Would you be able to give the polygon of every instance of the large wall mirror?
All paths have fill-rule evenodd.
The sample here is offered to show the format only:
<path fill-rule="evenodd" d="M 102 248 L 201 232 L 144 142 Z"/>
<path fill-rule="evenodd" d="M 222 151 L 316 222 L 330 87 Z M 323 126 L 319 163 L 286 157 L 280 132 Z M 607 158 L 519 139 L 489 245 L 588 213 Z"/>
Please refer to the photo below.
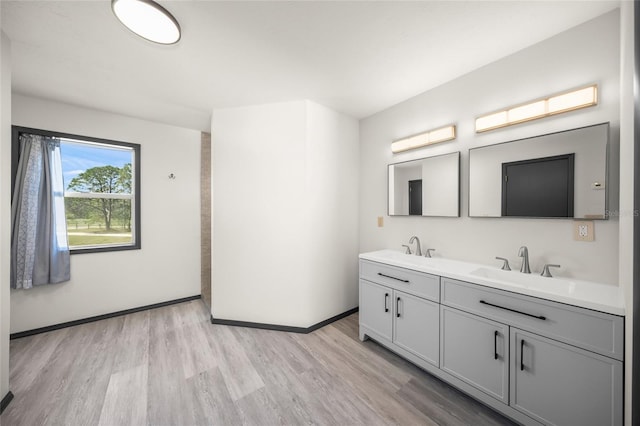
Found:
<path fill-rule="evenodd" d="M 403 216 L 407 215 L 424 216 L 459 217 L 459 172 L 460 152 L 455 152 L 448 154 L 430 157 L 388 165 L 388 215 L 393 216 Z"/>
<path fill-rule="evenodd" d="M 470 149 L 469 154 L 469 217 L 529 217 L 607 219 L 607 170 L 609 122 L 586 127 L 488 146 Z"/>

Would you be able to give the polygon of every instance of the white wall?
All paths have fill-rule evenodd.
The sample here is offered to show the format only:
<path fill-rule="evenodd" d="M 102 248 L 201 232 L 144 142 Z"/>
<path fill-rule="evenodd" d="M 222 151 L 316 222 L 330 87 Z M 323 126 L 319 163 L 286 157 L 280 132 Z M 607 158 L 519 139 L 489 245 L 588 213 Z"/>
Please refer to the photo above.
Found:
<path fill-rule="evenodd" d="M 11 214 L 10 210 L 11 152 L 11 64 L 10 42 L 7 36 L 0 30 L 0 163 L 0 306 L 0 400 L 6 396 L 9 390 L 9 354 L 10 294 L 9 288 L 10 248 L 10 234 Z"/>
<path fill-rule="evenodd" d="M 16 332 L 200 294 L 200 208 L 199 185 L 200 132 L 89 109 L 14 94 L 12 104 L 12 122 L 16 125 L 141 144 L 141 250 L 71 255 L 71 282 L 38 287 L 31 290 L 11 290 L 11 331 Z M 168 179 L 169 173 L 175 173 L 176 179 Z"/>
<path fill-rule="evenodd" d="M 298 245 L 299 248 L 308 247 L 307 259 L 311 290 L 309 294 L 309 317 L 307 327 L 358 306 L 358 189 L 359 134 L 356 120 L 312 102 L 307 102 L 306 178 L 307 226 L 309 230 L 307 244 Z"/>
<path fill-rule="evenodd" d="M 625 342 L 625 424 L 631 425 L 631 410 L 634 399 L 632 392 L 633 316 L 637 314 L 633 312 L 633 266 L 634 262 L 633 253 L 634 215 L 632 214 L 634 207 L 634 63 L 635 56 L 634 49 L 634 2 L 621 2 L 621 48 L 620 121 L 621 125 L 620 136 L 620 211 L 621 211 L 619 235 L 620 237 L 619 282 L 624 291 L 626 303 Z"/>
<path fill-rule="evenodd" d="M 308 237 L 305 228 L 304 184 L 305 116 L 304 101 L 275 105 L 219 110 L 213 111 L 212 130 L 212 315 L 216 318 L 293 325 L 305 321 L 306 304 L 300 302 L 305 296 L 306 270 L 304 260 Z"/>
<path fill-rule="evenodd" d="M 610 121 L 612 129 L 612 165 L 618 163 L 619 103 L 619 10 L 610 13 L 461 77 L 361 121 L 360 206 L 360 252 L 386 248 L 400 248 L 413 235 L 419 235 L 425 246 L 437 248 L 436 255 L 498 266 L 495 256 L 507 257 L 517 268 L 521 264 L 517 254 L 519 245 L 528 245 L 532 269 L 539 272 L 544 263 L 558 263 L 562 265 L 556 275 L 618 284 L 618 218 L 595 222 L 596 242 L 573 242 L 572 220 L 468 218 L 468 149 L 476 147 Z M 461 218 L 387 217 L 385 227 L 378 229 L 376 217 L 386 215 L 387 195 L 387 164 L 460 150 L 461 154 Z M 599 106 L 481 134 L 474 134 L 475 116 L 593 82 L 598 83 L 600 98 Z M 454 141 L 395 155 L 391 153 L 391 141 L 435 127 L 457 122 L 458 138 Z M 618 169 L 614 166 L 609 184 L 612 211 L 617 209 Z"/>
<path fill-rule="evenodd" d="M 357 173 L 358 135 L 357 122 L 318 105 L 305 101 L 283 103 L 215 110 L 212 122 L 212 185 L 213 189 L 212 260 L 212 314 L 215 318 L 293 326 L 306 327 L 357 306 Z"/>

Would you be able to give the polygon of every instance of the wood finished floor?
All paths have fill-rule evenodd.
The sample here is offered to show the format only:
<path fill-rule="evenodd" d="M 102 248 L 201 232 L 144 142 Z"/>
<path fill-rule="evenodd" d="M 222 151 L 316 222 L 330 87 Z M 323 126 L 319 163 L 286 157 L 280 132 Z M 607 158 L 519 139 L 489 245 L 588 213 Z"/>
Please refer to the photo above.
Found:
<path fill-rule="evenodd" d="M 512 425 L 510 421 L 371 341 L 358 341 L 358 318 L 355 314 L 307 335 L 210 324 L 208 312 L 200 300 L 183 303 L 10 341 L 10 388 L 16 397 L 0 417 L 1 426 L 72 425 L 306 425 Z"/>

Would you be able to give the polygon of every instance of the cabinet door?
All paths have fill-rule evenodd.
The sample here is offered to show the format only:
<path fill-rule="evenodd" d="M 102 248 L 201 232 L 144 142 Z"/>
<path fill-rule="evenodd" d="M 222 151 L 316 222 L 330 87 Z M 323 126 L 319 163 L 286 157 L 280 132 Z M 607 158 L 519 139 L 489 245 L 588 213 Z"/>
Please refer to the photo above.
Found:
<path fill-rule="evenodd" d="M 382 337 L 391 341 L 392 339 L 392 292 L 389 288 L 360 279 L 360 304 L 359 309 L 360 325 L 365 327 L 377 333 Z"/>
<path fill-rule="evenodd" d="M 621 425 L 623 412 L 622 387 L 622 362 L 511 327 L 511 385 L 510 402 L 511 406 L 541 422 L 553 425 L 571 425 L 590 426 Z"/>
<path fill-rule="evenodd" d="M 452 308 L 441 306 L 441 353 L 440 360 L 442 369 L 508 405 L 509 400 L 508 396 L 509 376 L 509 326 Z"/>
<path fill-rule="evenodd" d="M 439 366 L 439 304 L 399 291 L 394 291 L 393 306 L 394 318 L 393 343 L 435 366 Z"/>

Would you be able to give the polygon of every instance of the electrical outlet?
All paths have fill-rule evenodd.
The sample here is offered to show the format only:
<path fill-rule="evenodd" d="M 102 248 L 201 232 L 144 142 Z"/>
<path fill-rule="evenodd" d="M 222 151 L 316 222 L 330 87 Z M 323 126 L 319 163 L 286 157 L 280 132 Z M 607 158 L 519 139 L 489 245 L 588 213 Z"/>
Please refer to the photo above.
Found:
<path fill-rule="evenodd" d="M 383 227 L 384 225 L 384 217 L 381 216 L 377 218 L 377 226 L 379 227 Z"/>
<path fill-rule="evenodd" d="M 588 236 L 588 226 L 586 225 L 578 225 L 578 234 L 580 238 L 584 238 Z"/>
<path fill-rule="evenodd" d="M 579 241 L 594 241 L 594 221 L 574 221 L 574 240 Z"/>

